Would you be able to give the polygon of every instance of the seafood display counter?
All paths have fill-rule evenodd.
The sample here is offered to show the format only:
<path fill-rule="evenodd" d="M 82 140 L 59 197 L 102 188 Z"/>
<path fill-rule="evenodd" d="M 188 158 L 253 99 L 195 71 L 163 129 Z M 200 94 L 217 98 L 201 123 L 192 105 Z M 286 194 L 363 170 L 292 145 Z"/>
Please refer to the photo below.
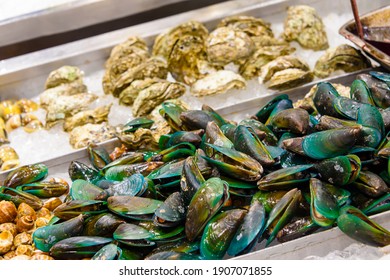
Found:
<path fill-rule="evenodd" d="M 382 247 L 390 244 L 388 225 L 390 166 L 388 131 L 390 127 L 390 75 L 379 68 L 369 68 L 376 65 L 351 46 L 326 40 L 325 33 L 337 32 L 336 28 L 326 27 L 326 12 L 332 13 L 324 1 L 274 1 L 246 3 L 231 1 L 33 54 L 5 61 L 0 79 L 2 97 L 8 100 L 1 103 L 3 148 L 15 144 L 21 139 L 27 155 L 18 157 L 5 148 L 2 155 L 2 168 L 11 170 L 0 173 L 1 259 L 145 259 L 304 258 L 309 254 L 325 255 L 331 250 L 345 248 L 352 241 L 343 235 L 370 246 Z M 284 19 L 283 39 L 275 37 L 272 28 L 281 28 Z M 78 150 L 60 150 L 65 144 L 64 140 Z M 42 136 L 48 133 L 58 137 L 47 141 Z M 29 115 L 36 111 L 46 119 Z M 271 50 L 280 50 L 275 54 L 267 54 Z M 19 137 L 11 138 L 18 129 Z M 18 101 L 10 100 L 16 97 L 25 98 Z M 201 22 L 188 20 L 197 17 Z M 301 60 L 304 55 L 311 61 Z M 30 145 L 35 136 L 38 141 Z"/>

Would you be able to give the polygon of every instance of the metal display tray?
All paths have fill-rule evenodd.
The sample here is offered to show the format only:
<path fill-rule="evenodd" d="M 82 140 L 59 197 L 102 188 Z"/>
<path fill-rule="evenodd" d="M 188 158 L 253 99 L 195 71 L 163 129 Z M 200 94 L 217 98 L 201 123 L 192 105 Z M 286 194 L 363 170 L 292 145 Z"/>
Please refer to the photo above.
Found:
<path fill-rule="evenodd" d="M 274 241 L 269 248 L 262 248 L 265 246 L 261 244 L 255 247 L 256 251 L 234 258 L 238 260 L 252 259 L 302 259 L 313 255 L 321 257 L 335 250 L 342 250 L 356 242 L 344 234 L 337 228 L 330 229 L 314 233 L 308 236 L 289 241 L 282 244 Z M 86 148 L 84 148 L 69 154 L 42 162 L 49 167 L 49 177 L 54 177 L 59 176 L 71 183 L 68 173 L 68 168 L 71 161 L 78 161 L 90 165 Z M 252 115 L 263 105 L 276 95 L 268 95 L 242 103 L 219 109 L 218 112 L 228 119 L 232 119 L 239 120 L 247 116 Z M 349 86 L 358 74 L 367 72 L 374 69 L 368 69 L 366 70 L 347 74 L 334 78 L 330 78 L 322 80 L 334 83 L 339 83 Z M 292 100 L 296 100 L 304 96 L 316 82 L 284 92 L 289 95 Z M 372 216 L 374 220 L 386 228 L 390 229 L 390 211 L 389 211 Z M 120 145 L 119 140 L 110 140 L 99 145 L 110 152 L 116 147 Z M 10 171 L 0 173 L 0 182 L 4 181 L 7 175 Z"/>

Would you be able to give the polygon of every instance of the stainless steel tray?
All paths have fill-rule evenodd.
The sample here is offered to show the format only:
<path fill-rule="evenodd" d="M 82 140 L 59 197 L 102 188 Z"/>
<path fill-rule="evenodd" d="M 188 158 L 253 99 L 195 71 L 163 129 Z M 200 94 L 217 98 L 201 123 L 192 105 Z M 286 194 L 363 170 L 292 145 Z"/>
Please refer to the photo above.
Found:
<path fill-rule="evenodd" d="M 111 49 L 115 45 L 124 41 L 128 36 L 137 35 L 143 37 L 151 46 L 156 35 L 169 28 L 192 19 L 203 22 L 210 29 L 215 27 L 216 23 L 226 16 L 243 14 L 260 17 L 272 23 L 272 28 L 282 30 L 287 6 L 299 4 L 308 4 L 316 8 L 322 17 L 329 15 L 328 22 L 340 15 L 352 17 L 349 5 L 346 1 L 337 1 L 337 8 L 330 5 L 325 1 L 317 0 L 272 0 L 268 1 L 256 0 L 249 0 L 245 1 L 230 1 L 215 5 L 138 25 L 52 48 L 5 60 L 0 61 L 0 99 L 23 98 L 36 98 L 43 90 L 44 83 L 50 71 L 65 65 L 74 65 L 80 67 L 86 74 L 85 81 L 90 91 L 103 95 L 101 82 L 104 71 L 103 67 Z M 252 103 L 253 99 L 260 99 L 270 96 L 275 93 L 264 88 L 252 91 L 244 90 L 236 90 L 220 95 L 198 98 L 193 98 L 188 94 L 184 97 L 184 101 L 191 100 L 193 108 L 199 107 L 204 103 L 216 109 L 225 108 L 238 104 L 238 108 L 244 108 Z M 377 5 L 382 5 L 387 0 L 379 0 L 372 3 L 362 3 L 359 7 L 362 12 Z M 337 36 L 346 41 L 338 33 L 338 26 L 330 26 L 328 36 L 331 39 Z M 36 151 L 32 146 L 28 153 L 30 157 Z M 53 158 L 59 156 L 59 152 L 53 150 Z"/>

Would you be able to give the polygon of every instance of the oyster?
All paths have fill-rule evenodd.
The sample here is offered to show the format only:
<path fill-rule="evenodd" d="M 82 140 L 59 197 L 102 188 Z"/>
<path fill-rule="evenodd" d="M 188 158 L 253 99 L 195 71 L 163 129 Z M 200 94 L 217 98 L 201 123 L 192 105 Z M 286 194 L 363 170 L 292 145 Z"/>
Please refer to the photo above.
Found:
<path fill-rule="evenodd" d="M 97 124 L 91 124 L 89 123 L 82 126 L 75 127 L 69 134 L 70 138 L 70 143 L 73 148 L 77 149 L 85 147 L 90 144 L 94 144 L 105 141 L 111 139 L 115 137 L 115 129 L 105 123 Z"/>
<path fill-rule="evenodd" d="M 222 19 L 216 28 L 223 27 L 229 27 L 245 32 L 249 36 L 257 37 L 268 36 L 273 37 L 273 33 L 269 23 L 265 21 L 260 18 L 257 18 L 249 16 L 232 16 Z"/>
<path fill-rule="evenodd" d="M 99 107 L 95 109 L 91 110 L 82 111 L 72 116 L 65 119 L 64 126 L 63 125 L 64 131 L 68 132 L 75 128 L 75 127 L 84 125 L 88 123 L 97 124 L 108 121 L 108 115 L 109 115 L 112 104 L 107 105 Z"/>
<path fill-rule="evenodd" d="M 215 71 L 215 67 L 211 66 L 207 60 L 207 56 L 206 52 L 204 39 L 198 36 L 189 35 L 185 35 L 178 39 L 173 47 L 168 60 L 168 68 L 172 75 L 177 81 L 182 82 L 188 85 L 192 84 L 198 79 L 204 77 L 208 73 Z"/>
<path fill-rule="evenodd" d="M 210 74 L 204 78 L 199 80 L 192 85 L 191 90 L 191 94 L 198 97 L 209 95 L 224 93 L 230 89 L 234 88 L 238 88 L 238 89 L 246 87 L 246 82 L 244 78 L 238 74 L 234 73 L 233 71 L 225 70 L 221 70 Z"/>
<path fill-rule="evenodd" d="M 371 65 L 370 61 L 358 50 L 351 46 L 346 44 L 343 44 L 335 48 L 329 48 L 317 61 L 314 68 L 314 74 L 319 77 L 322 78 L 328 77 L 331 73 L 337 70 L 342 70 L 346 72 L 351 72 L 370 67 Z"/>
<path fill-rule="evenodd" d="M 19 157 L 15 150 L 10 146 L 6 146 L 2 145 L 1 147 L 0 145 L 0 161 L 1 171 L 8 170 L 18 166 L 20 163 Z"/>
<path fill-rule="evenodd" d="M 244 64 L 240 65 L 239 72 L 244 78 L 248 79 L 252 79 L 252 78 L 261 74 L 261 67 L 281 56 L 288 55 L 295 51 L 295 48 L 288 45 L 278 45 L 274 46 L 263 46 L 259 48 L 246 60 Z"/>
<path fill-rule="evenodd" d="M 53 88 L 54 87 L 59 86 L 59 85 L 73 82 L 77 80 L 82 80 L 83 76 L 83 72 L 77 67 L 73 66 L 63 66 L 51 72 L 48 77 L 45 84 L 45 89 Z"/>
<path fill-rule="evenodd" d="M 253 42 L 249 36 L 244 32 L 234 28 L 230 27 L 220 27 L 211 32 L 208 37 L 206 41 L 206 50 L 209 61 L 214 64 L 222 66 L 232 62 L 237 63 L 249 57 L 253 52 L 255 47 Z"/>
<path fill-rule="evenodd" d="M 134 67 L 129 69 L 125 72 L 119 76 L 114 85 L 114 90 L 113 92 L 114 96 L 119 96 L 121 92 L 127 88 L 134 80 L 141 80 L 147 78 L 159 78 L 164 79 L 167 77 L 168 71 L 167 67 L 167 63 L 164 58 L 158 57 L 151 57 L 142 63 Z"/>
<path fill-rule="evenodd" d="M 106 70 L 103 76 L 102 84 L 104 93 L 107 94 L 112 94 L 114 90 L 114 86 L 116 82 L 120 75 L 128 70 L 141 64 L 150 57 L 146 43 L 141 39 L 137 37 L 130 37 L 129 39 L 113 48 L 109 57 L 105 64 Z"/>
<path fill-rule="evenodd" d="M 299 69 L 306 71 L 310 70 L 309 66 L 303 61 L 300 59 L 294 56 L 286 55 L 288 56 L 283 56 L 279 57 L 268 63 L 261 68 L 261 76 L 259 77 L 259 81 L 260 83 L 264 83 L 268 81 L 274 76 L 276 72 L 283 70 L 292 68 Z"/>
<path fill-rule="evenodd" d="M 251 37 L 251 38 L 255 45 L 255 48 L 256 50 L 262 47 L 269 46 L 289 46 L 289 43 L 282 39 L 269 36 L 258 36 L 254 37 Z"/>
<path fill-rule="evenodd" d="M 154 150 L 158 148 L 158 143 L 154 137 L 153 138 L 153 134 L 152 130 L 144 128 L 140 128 L 135 131 L 136 132 L 130 133 L 122 133 L 117 136 L 126 147 L 127 149 L 132 150 L 137 150 L 150 149 Z"/>
<path fill-rule="evenodd" d="M 88 107 L 93 101 L 97 99 L 96 95 L 88 93 L 80 93 L 70 96 L 60 96 L 54 100 L 48 105 L 47 109 L 46 122 L 46 126 L 49 128 L 55 125 L 59 121 L 64 119 L 88 108 Z"/>
<path fill-rule="evenodd" d="M 152 54 L 156 56 L 161 56 L 168 60 L 173 48 L 179 39 L 184 37 L 186 35 L 198 37 L 201 42 L 205 42 L 204 41 L 208 35 L 208 31 L 206 27 L 202 23 L 195 21 L 190 21 L 179 25 L 156 37 L 153 47 Z"/>
<path fill-rule="evenodd" d="M 323 50 L 328 48 L 329 46 L 324 24 L 314 8 L 304 5 L 298 5 L 296 6 L 290 6 L 287 11 L 287 17 L 284 23 L 284 31 L 283 36 L 286 41 L 291 41 L 296 40 L 302 47 L 311 49 L 316 50 Z"/>
<path fill-rule="evenodd" d="M 301 85 L 308 82 L 312 81 L 314 77 L 312 73 L 312 72 L 299 69 L 295 68 L 290 68 L 280 71 L 276 72 L 273 76 L 269 81 L 268 87 L 271 89 L 275 89 L 282 90 L 287 89 Z"/>
<path fill-rule="evenodd" d="M 139 93 L 134 102 L 132 110 L 133 116 L 137 117 L 146 115 L 152 111 L 156 106 L 160 104 L 164 101 L 168 99 L 177 98 L 184 94 L 186 90 L 185 86 L 182 84 L 158 79 L 146 79 L 142 81 L 148 84 L 148 86 L 142 89 Z"/>
<path fill-rule="evenodd" d="M 51 88 L 47 89 L 42 93 L 39 96 L 39 103 L 42 108 L 46 109 L 50 103 L 54 100 L 56 100 L 59 96 L 68 95 L 72 95 L 80 93 L 84 93 L 87 92 L 87 87 L 83 84 L 82 80 L 78 79 L 70 83 L 61 84 L 61 85 Z"/>

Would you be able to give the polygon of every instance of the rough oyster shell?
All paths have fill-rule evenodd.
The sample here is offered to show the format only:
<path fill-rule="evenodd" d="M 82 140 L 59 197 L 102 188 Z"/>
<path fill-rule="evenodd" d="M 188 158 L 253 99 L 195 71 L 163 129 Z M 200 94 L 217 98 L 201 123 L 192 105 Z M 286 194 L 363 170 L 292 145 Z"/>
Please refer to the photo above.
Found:
<path fill-rule="evenodd" d="M 314 74 L 319 77 L 324 78 L 329 76 L 333 72 L 337 70 L 342 70 L 346 72 L 351 72 L 370 67 L 371 65 L 370 61 L 358 50 L 351 46 L 346 44 L 339 45 L 340 46 L 326 50 L 325 54 L 320 57 L 317 61 L 314 68 Z"/>
<path fill-rule="evenodd" d="M 294 68 L 290 68 L 288 69 L 282 70 L 275 73 L 271 79 L 269 81 L 268 88 L 273 89 L 283 90 L 298 86 L 308 82 L 312 81 L 314 77 L 312 73 L 313 72 L 303 70 L 301 69 Z"/>
<path fill-rule="evenodd" d="M 99 124 L 89 124 L 91 123 L 76 127 L 69 133 L 70 139 L 70 143 L 73 148 L 77 149 L 85 147 L 91 144 L 95 144 L 111 139 L 115 137 L 115 129 L 105 123 Z"/>
<path fill-rule="evenodd" d="M 260 18 L 257 18 L 249 16 L 232 16 L 222 19 L 216 28 L 223 27 L 231 27 L 240 30 L 244 32 L 250 36 L 269 36 L 273 37 L 273 33 L 269 23 Z"/>
<path fill-rule="evenodd" d="M 209 61 L 214 64 L 223 66 L 231 62 L 240 63 L 240 60 L 246 59 L 253 53 L 254 49 L 254 44 L 250 37 L 246 33 L 234 28 L 230 27 L 220 27 L 211 32 L 208 37 L 206 41 L 206 50 Z"/>
<path fill-rule="evenodd" d="M 56 124 L 57 122 L 75 114 L 81 111 L 86 110 L 93 101 L 97 99 L 96 95 L 89 93 L 81 93 L 70 96 L 60 96 L 51 102 L 47 107 L 46 122 L 46 126 L 49 128 Z"/>
<path fill-rule="evenodd" d="M 134 101 L 132 112 L 134 117 L 144 116 L 151 112 L 156 106 L 160 104 L 164 101 L 168 99 L 177 98 L 184 94 L 186 90 L 185 86 L 180 83 L 171 82 L 164 80 L 156 79 L 152 79 L 154 81 L 150 81 L 151 79 L 145 79 L 144 82 L 149 84 L 148 86 L 142 89 Z"/>
<path fill-rule="evenodd" d="M 156 141 L 157 140 L 153 137 L 153 133 L 150 129 L 140 128 L 135 131 L 136 132 L 130 133 L 122 133 L 118 135 L 118 137 L 125 146 L 130 150 L 150 149 L 154 150 L 154 149 L 158 148 L 158 140 Z"/>
<path fill-rule="evenodd" d="M 284 23 L 284 31 L 283 36 L 285 40 L 289 41 L 296 40 L 302 47 L 311 49 L 316 50 L 323 50 L 329 47 L 325 27 L 320 17 L 317 13 L 315 9 L 309 6 L 303 5 L 298 5 L 296 6 L 290 6 L 287 11 L 287 17 Z"/>
<path fill-rule="evenodd" d="M 49 75 L 45 83 L 45 89 L 53 88 L 54 87 L 59 86 L 59 85 L 73 82 L 77 80 L 82 80 L 83 78 L 83 73 L 78 67 L 65 65 L 49 73 Z"/>
<path fill-rule="evenodd" d="M 60 96 L 67 95 L 72 95 L 80 93 L 84 93 L 87 92 L 87 87 L 83 84 L 82 80 L 78 79 L 73 82 L 60 85 L 46 90 L 42 93 L 39 95 L 40 105 L 42 108 L 46 109 L 51 102 L 56 99 Z"/>
<path fill-rule="evenodd" d="M 97 124 L 108 121 L 108 115 L 109 115 L 112 104 L 107 105 L 95 108 L 97 109 L 82 111 L 72 116 L 65 119 L 64 126 L 63 125 L 64 131 L 70 132 L 75 127 L 84 125 L 88 123 Z"/>
<path fill-rule="evenodd" d="M 215 72 L 208 75 L 204 78 L 199 80 L 193 84 L 190 91 L 192 95 L 199 97 L 203 96 L 223 93 L 233 88 L 237 88 L 238 89 L 246 87 L 246 82 L 244 78 L 240 75 L 228 70 L 221 70 L 216 72 Z"/>

